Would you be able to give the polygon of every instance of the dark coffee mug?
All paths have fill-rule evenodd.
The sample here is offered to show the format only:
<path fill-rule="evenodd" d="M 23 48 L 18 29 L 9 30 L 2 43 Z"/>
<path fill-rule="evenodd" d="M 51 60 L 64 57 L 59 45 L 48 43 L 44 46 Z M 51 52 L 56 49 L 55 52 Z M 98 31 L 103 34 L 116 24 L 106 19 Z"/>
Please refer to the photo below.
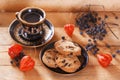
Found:
<path fill-rule="evenodd" d="M 28 40 L 34 40 L 40 38 L 43 33 L 43 22 L 45 21 L 46 15 L 44 10 L 40 8 L 32 7 L 28 7 L 21 10 L 21 11 L 16 13 L 16 18 L 19 20 L 23 27 L 22 32 L 21 30 L 22 37 Z"/>
<path fill-rule="evenodd" d="M 26 25 L 32 25 L 30 26 L 34 25 L 32 26 L 37 25 L 41 24 L 45 19 L 46 17 L 45 11 L 43 9 L 34 7 L 28 7 L 21 10 L 21 11 L 16 13 L 16 16 L 19 21 L 22 21 L 20 22 Z"/>

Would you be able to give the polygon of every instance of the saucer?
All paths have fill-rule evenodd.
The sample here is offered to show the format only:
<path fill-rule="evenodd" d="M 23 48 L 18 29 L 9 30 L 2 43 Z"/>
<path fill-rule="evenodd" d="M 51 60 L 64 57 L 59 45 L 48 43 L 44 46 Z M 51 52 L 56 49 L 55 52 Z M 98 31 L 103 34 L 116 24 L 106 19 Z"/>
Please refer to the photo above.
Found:
<path fill-rule="evenodd" d="M 21 37 L 21 34 L 19 34 L 21 29 L 22 29 L 22 26 L 20 22 L 16 19 L 10 24 L 9 29 L 9 33 L 13 40 L 18 43 L 24 46 L 31 47 L 39 47 L 44 45 L 51 40 L 54 34 L 54 27 L 50 21 L 46 20 L 45 20 L 43 24 L 44 34 L 43 38 L 37 39 L 39 40 L 33 41 L 27 40 Z"/>
<path fill-rule="evenodd" d="M 77 56 L 81 63 L 81 66 L 78 68 L 80 69 L 78 69 L 74 72 L 71 73 L 67 72 L 64 71 L 57 67 L 58 68 L 52 68 L 48 66 L 43 62 L 42 58 L 46 50 L 53 48 L 54 48 L 54 43 L 56 42 L 51 42 L 51 43 L 45 46 L 41 51 L 39 55 L 39 57 L 43 64 L 50 70 L 57 73 L 64 74 L 70 74 L 75 73 L 85 68 L 88 62 L 88 55 L 86 51 L 83 47 L 79 45 L 79 46 L 81 49 L 81 55 L 79 56 Z"/>

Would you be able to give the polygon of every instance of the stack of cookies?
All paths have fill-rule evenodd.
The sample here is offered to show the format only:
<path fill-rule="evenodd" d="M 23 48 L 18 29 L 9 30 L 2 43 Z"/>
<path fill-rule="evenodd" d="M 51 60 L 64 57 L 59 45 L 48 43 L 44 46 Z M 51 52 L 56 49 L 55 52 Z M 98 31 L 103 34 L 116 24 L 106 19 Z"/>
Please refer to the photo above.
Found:
<path fill-rule="evenodd" d="M 78 56 L 82 55 L 81 54 L 81 50 L 80 46 L 76 43 L 73 42 L 65 39 L 61 39 L 63 40 L 60 40 L 56 42 L 55 41 L 54 48 L 46 50 L 42 58 L 43 62 L 49 67 L 54 68 L 58 68 L 58 67 L 62 70 L 66 72 L 67 72 L 71 73 L 77 71 L 77 69 L 79 69 L 81 65 L 81 63 L 79 59 L 78 60 Z"/>

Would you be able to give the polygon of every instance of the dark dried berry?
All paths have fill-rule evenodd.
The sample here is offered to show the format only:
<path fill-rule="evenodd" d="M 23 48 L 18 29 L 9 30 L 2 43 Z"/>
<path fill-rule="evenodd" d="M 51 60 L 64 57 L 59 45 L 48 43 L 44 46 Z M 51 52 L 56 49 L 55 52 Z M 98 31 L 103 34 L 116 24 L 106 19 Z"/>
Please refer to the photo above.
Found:
<path fill-rule="evenodd" d="M 93 49 L 93 46 L 90 46 L 86 49 L 89 50 Z"/>
<path fill-rule="evenodd" d="M 120 52 L 119 48 L 117 51 L 116 49 L 116 53 L 120 53 Z"/>
<path fill-rule="evenodd" d="M 90 44 L 87 44 L 85 47 L 87 50 L 89 46 L 90 48 Z"/>
<path fill-rule="evenodd" d="M 58 58 L 59 57 L 54 58 L 57 60 Z"/>
<path fill-rule="evenodd" d="M 73 55 L 72 51 L 70 54 L 71 55 Z"/>
<path fill-rule="evenodd" d="M 65 40 L 65 37 L 64 36 L 60 37 L 63 39 L 61 40 Z"/>
<path fill-rule="evenodd" d="M 93 33 L 89 30 L 88 30 L 85 32 L 89 35 L 91 35 Z"/>
<path fill-rule="evenodd" d="M 21 59 L 25 56 L 24 52 L 20 52 L 19 57 L 19 59 Z"/>
<path fill-rule="evenodd" d="M 93 39 L 93 42 L 96 43 L 97 42 L 96 39 Z"/>
<path fill-rule="evenodd" d="M 13 61 L 10 61 L 11 64 L 13 64 Z"/>
<path fill-rule="evenodd" d="M 70 64 L 67 66 L 70 67 L 72 65 Z"/>
<path fill-rule="evenodd" d="M 68 46 L 68 48 L 75 48 L 72 46 Z"/>
<path fill-rule="evenodd" d="M 97 51 L 95 49 L 92 53 L 95 55 L 96 53 L 97 55 Z"/>
<path fill-rule="evenodd" d="M 58 51 L 57 50 L 53 50 L 53 52 L 58 53 Z"/>
<path fill-rule="evenodd" d="M 80 34 L 83 35 L 83 33 L 84 32 L 80 31 Z"/>
<path fill-rule="evenodd" d="M 64 67 L 68 65 L 68 63 L 66 63 L 65 62 Z"/>
<path fill-rule="evenodd" d="M 106 47 L 108 48 L 112 47 L 108 44 L 106 44 Z"/>
<path fill-rule="evenodd" d="M 65 63 L 66 60 L 63 60 L 62 63 Z"/>
<path fill-rule="evenodd" d="M 89 26 L 88 25 L 84 25 L 85 29 L 89 28 Z"/>
<path fill-rule="evenodd" d="M 98 17 L 99 22 L 101 19 L 101 17 Z"/>
<path fill-rule="evenodd" d="M 88 42 L 91 42 L 91 39 L 88 39 Z"/>
<path fill-rule="evenodd" d="M 90 22 L 95 23 L 97 22 L 97 19 L 93 17 L 92 17 L 90 21 Z"/>
<path fill-rule="evenodd" d="M 115 16 L 115 19 L 118 19 L 118 16 Z"/>
<path fill-rule="evenodd" d="M 105 14 L 105 18 L 108 18 L 107 14 L 106 16 Z"/>
<path fill-rule="evenodd" d="M 103 37 L 101 36 L 99 36 L 99 40 L 103 40 Z"/>
<path fill-rule="evenodd" d="M 13 59 L 17 62 L 20 60 L 18 59 L 20 58 L 16 57 Z"/>
<path fill-rule="evenodd" d="M 51 59 L 51 57 L 47 57 L 47 59 Z"/>
<path fill-rule="evenodd" d="M 98 16 L 98 13 L 96 12 L 93 13 L 95 14 L 93 15 Z"/>
<path fill-rule="evenodd" d="M 112 54 L 112 57 L 115 58 L 116 56 L 116 54 Z"/>
<path fill-rule="evenodd" d="M 77 61 L 74 61 L 75 64 Z"/>

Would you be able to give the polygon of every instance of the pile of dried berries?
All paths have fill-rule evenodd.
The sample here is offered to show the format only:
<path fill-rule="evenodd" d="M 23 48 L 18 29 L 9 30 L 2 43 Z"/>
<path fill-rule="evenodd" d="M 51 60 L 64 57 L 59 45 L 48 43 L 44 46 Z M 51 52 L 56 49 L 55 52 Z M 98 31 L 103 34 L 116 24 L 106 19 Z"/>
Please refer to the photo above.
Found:
<path fill-rule="evenodd" d="M 118 51 L 117 49 L 113 55 L 112 53 L 112 57 L 114 57 L 115 59 L 116 55 L 116 54 L 120 54 L 120 49 L 118 49 Z"/>
<path fill-rule="evenodd" d="M 103 39 L 107 33 L 105 26 L 105 21 L 100 19 L 102 18 L 100 17 L 99 17 L 97 12 L 94 12 L 90 11 L 86 13 L 84 13 L 80 16 L 76 18 L 76 24 L 79 26 L 80 32 L 81 35 L 82 31 L 85 31 L 88 35 L 94 39 L 96 39 L 103 40 Z M 104 17 L 107 18 L 107 16 Z"/>
<path fill-rule="evenodd" d="M 97 12 L 93 11 L 89 11 L 91 10 L 87 11 L 89 12 L 83 13 L 82 14 L 77 16 L 76 21 L 77 26 L 79 27 L 80 33 L 82 36 L 83 32 L 84 32 L 90 36 L 93 40 L 93 42 L 90 41 L 92 40 L 88 40 L 88 44 L 86 46 L 86 50 L 88 50 L 92 51 L 93 54 L 96 54 L 99 50 L 97 46 L 97 40 L 103 40 L 107 33 L 106 27 L 111 31 L 114 36 L 118 39 L 118 38 L 113 32 L 109 26 L 108 24 L 110 23 L 106 23 L 106 21 L 105 20 L 109 17 L 106 15 L 105 14 L 104 18 L 103 20 L 101 17 L 100 18 Z M 113 24 L 112 22 L 112 25 L 116 25 L 118 24 Z M 116 18 L 117 16 L 115 18 L 117 19 L 119 18 Z"/>

